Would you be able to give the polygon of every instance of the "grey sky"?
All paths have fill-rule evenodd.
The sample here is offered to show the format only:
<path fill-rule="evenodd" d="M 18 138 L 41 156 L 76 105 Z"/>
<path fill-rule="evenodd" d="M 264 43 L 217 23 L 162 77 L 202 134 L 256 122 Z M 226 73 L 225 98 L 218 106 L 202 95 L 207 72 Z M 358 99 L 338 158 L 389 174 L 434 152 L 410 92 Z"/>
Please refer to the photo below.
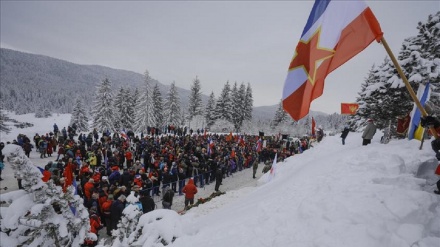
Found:
<path fill-rule="evenodd" d="M 253 91 L 255 106 L 272 105 L 279 103 L 288 66 L 314 2 L 312 1 L 129 1 L 1 1 L 1 27 L 0 31 L 1 47 L 32 53 L 45 55 L 81 64 L 95 64 L 142 73 L 148 68 L 151 76 L 164 84 L 171 84 L 174 80 L 177 86 L 188 89 L 196 75 L 200 79 L 203 93 L 209 95 L 213 90 L 217 97 L 227 80 L 231 83 L 251 83 Z M 313 102 L 311 109 L 328 113 L 340 112 L 340 102 L 354 102 L 361 85 L 373 63 L 380 64 L 387 54 L 380 44 L 374 43 L 364 51 L 327 77 L 323 96 Z M 440 10 L 440 1 L 367 1 L 380 23 L 386 38 L 396 56 L 404 39 L 417 34 L 417 22 L 426 20 L 428 15 Z"/>

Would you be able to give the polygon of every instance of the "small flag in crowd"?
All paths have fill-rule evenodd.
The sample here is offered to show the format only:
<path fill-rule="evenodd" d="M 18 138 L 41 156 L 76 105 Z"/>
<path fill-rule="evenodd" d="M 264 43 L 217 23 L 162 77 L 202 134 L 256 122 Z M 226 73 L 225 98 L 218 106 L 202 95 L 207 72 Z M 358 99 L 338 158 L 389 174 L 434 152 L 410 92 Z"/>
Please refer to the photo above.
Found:
<path fill-rule="evenodd" d="M 275 176 L 276 171 L 277 167 L 277 154 L 276 152 L 274 160 L 269 173 L 267 179 L 268 182 L 272 180 Z"/>

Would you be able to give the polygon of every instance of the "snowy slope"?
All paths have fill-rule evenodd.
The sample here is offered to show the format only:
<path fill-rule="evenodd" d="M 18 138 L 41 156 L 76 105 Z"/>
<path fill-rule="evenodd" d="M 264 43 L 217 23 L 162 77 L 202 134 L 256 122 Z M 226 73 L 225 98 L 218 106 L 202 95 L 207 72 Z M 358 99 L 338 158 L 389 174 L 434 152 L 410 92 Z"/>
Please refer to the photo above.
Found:
<path fill-rule="evenodd" d="M 262 177 L 257 180 L 251 179 L 251 168 L 226 179 L 220 188 L 225 194 L 188 211 L 184 216 L 175 217 L 172 211 L 158 210 L 154 216 L 161 215 L 169 218 L 160 225 L 155 225 L 157 231 L 176 236 L 176 240 L 168 246 L 254 246 L 340 247 L 344 246 L 367 247 L 400 247 L 404 246 L 433 247 L 440 246 L 440 196 L 433 193 L 437 179 L 433 172 L 438 162 L 435 158 L 428 141 L 424 145 L 423 149 L 419 150 L 420 142 L 403 140 L 393 141 L 386 145 L 378 143 L 382 133 L 377 133 L 370 146 L 361 146 L 361 133 L 349 133 L 344 147 L 338 135 L 327 137 L 313 148 L 300 155 L 296 155 L 278 164 L 276 175 L 269 183 L 265 175 L 261 176 L 262 164 L 257 174 Z M 205 197 L 213 192 L 212 184 L 200 190 L 195 199 Z M 147 233 L 152 233 L 144 228 L 143 246 L 163 246 L 159 244 L 152 245 Z M 176 205 L 172 208 L 177 211 L 182 208 L 183 198 L 177 196 Z M 143 216 L 139 224 L 148 227 L 146 223 L 151 217 Z M 30 157 L 37 163 L 42 161 Z M 8 178 L 11 183 L 15 182 L 13 178 Z M 0 185 L 4 186 L 5 180 Z"/>

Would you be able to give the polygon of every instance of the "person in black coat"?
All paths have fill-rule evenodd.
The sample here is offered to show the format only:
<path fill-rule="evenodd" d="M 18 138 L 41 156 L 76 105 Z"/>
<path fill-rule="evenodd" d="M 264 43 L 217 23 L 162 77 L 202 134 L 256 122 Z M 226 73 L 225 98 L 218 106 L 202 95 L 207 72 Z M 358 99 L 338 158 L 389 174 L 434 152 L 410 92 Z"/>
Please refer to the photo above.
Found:
<path fill-rule="evenodd" d="M 117 200 L 115 200 L 112 204 L 110 208 L 111 226 L 111 230 L 113 230 L 117 229 L 117 225 L 119 221 L 120 221 L 122 217 L 122 213 L 125 207 L 126 196 L 124 195 L 120 195 Z"/>
<path fill-rule="evenodd" d="M 142 206 L 142 210 L 144 214 L 154 210 L 156 206 L 156 205 L 154 201 L 150 196 L 147 191 L 141 191 L 139 201 L 141 202 Z"/>
<path fill-rule="evenodd" d="M 215 191 L 218 192 L 219 190 L 219 188 L 222 182 L 223 176 L 225 172 L 225 168 L 222 165 L 218 157 L 217 158 L 217 166 L 215 174 L 216 181 L 215 186 Z"/>
<path fill-rule="evenodd" d="M 134 178 L 133 177 L 129 172 L 128 170 L 124 170 L 123 174 L 120 177 L 120 185 L 126 186 L 129 190 L 131 186 L 131 182 L 132 182 Z"/>
<path fill-rule="evenodd" d="M 350 131 L 348 126 L 345 126 L 343 131 L 342 132 L 341 136 L 340 136 L 342 139 L 342 144 L 345 145 L 345 140 L 349 132 Z"/>

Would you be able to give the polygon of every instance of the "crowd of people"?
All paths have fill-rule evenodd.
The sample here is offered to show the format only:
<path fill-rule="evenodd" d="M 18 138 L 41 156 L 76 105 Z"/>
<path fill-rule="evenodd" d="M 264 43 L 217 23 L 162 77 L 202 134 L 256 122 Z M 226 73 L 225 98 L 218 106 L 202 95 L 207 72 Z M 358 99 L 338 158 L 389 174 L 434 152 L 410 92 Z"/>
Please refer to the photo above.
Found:
<path fill-rule="evenodd" d="M 277 152 L 280 160 L 309 148 L 309 140 L 305 138 L 292 143 L 273 136 L 271 137 L 244 135 L 221 134 L 208 134 L 204 131 L 186 131 L 186 128 L 166 129 L 164 133 L 160 131 L 151 131 L 146 135 L 121 131 L 113 133 L 106 132 L 100 133 L 96 130 L 86 134 L 78 133 L 74 125 L 60 131 L 55 123 L 51 132 L 44 135 L 35 134 L 32 141 L 27 136 L 20 134 L 13 143 L 22 146 L 27 157 L 35 146 L 42 159 L 53 157 L 43 169 L 43 182 L 51 180 L 66 191 L 69 186 L 76 186 L 77 194 L 84 199 L 84 205 L 89 210 L 91 231 L 97 235 L 102 226 L 106 228 L 107 235 L 111 235 L 122 216 L 122 212 L 125 207 L 127 197 L 133 192 L 139 199 L 144 214 L 157 208 L 156 201 L 162 201 L 162 208 L 172 209 L 174 195 L 185 195 L 185 208 L 193 204 L 197 189 L 211 183 L 215 183 L 215 191 L 219 191 L 224 178 L 248 168 L 253 168 L 253 179 L 259 163 L 263 162 L 269 167 Z M 20 178 L 17 178 L 21 189 Z"/>

